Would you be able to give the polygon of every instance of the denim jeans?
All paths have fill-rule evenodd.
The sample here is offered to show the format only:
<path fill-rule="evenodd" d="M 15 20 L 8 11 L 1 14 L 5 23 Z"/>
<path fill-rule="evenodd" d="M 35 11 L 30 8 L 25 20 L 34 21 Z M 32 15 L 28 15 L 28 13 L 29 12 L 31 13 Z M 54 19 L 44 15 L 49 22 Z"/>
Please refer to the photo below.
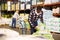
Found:
<path fill-rule="evenodd" d="M 16 27 L 16 18 L 12 18 L 12 27 Z"/>

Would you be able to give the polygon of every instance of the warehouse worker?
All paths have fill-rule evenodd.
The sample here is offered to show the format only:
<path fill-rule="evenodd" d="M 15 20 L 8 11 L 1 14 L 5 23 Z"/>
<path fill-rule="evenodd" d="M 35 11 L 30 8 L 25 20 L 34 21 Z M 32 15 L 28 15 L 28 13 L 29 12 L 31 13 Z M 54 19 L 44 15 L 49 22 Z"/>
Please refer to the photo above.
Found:
<path fill-rule="evenodd" d="M 43 12 L 41 10 L 42 7 L 38 6 L 36 10 L 32 10 L 30 13 L 29 17 L 29 21 L 31 30 L 31 34 L 34 34 L 32 33 L 36 32 L 36 26 L 38 26 L 38 23 L 37 22 L 39 18 L 40 20 L 43 24 Z"/>
<path fill-rule="evenodd" d="M 12 19 L 12 27 L 15 28 L 16 28 L 16 22 L 19 17 L 19 13 L 18 15 L 19 11 L 16 11 L 13 16 Z"/>

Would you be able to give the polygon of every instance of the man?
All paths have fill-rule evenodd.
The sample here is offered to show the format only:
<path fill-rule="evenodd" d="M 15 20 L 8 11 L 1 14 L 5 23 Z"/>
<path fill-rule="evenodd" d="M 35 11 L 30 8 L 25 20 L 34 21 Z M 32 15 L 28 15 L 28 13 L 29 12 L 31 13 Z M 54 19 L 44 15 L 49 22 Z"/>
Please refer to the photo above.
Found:
<path fill-rule="evenodd" d="M 19 15 L 18 13 L 20 12 L 16 11 L 13 16 L 12 19 L 12 28 L 16 28 L 16 20 L 18 19 Z"/>
<path fill-rule="evenodd" d="M 30 13 L 29 17 L 29 21 L 31 30 L 31 34 L 34 34 L 32 33 L 36 32 L 36 27 L 38 24 L 37 25 L 37 21 L 40 17 L 40 20 L 43 24 L 43 12 L 41 10 L 42 7 L 38 6 L 36 10 L 33 9 Z"/>

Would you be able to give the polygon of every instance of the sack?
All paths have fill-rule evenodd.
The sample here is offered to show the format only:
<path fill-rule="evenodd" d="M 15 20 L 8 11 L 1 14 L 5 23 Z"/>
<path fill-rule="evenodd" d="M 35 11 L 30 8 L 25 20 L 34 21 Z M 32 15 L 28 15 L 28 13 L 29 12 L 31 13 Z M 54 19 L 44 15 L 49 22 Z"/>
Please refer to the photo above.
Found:
<path fill-rule="evenodd" d="M 40 23 L 36 28 L 37 31 L 41 31 L 46 30 L 46 25 L 44 23 Z"/>
<path fill-rule="evenodd" d="M 27 19 L 23 20 L 25 21 L 25 25 L 28 30 L 30 29 L 30 25 Z"/>

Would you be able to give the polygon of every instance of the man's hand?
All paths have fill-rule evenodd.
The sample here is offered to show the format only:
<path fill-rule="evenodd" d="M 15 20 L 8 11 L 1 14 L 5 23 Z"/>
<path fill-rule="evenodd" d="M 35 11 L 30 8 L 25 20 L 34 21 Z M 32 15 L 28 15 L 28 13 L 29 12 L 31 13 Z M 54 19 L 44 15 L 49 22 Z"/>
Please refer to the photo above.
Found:
<path fill-rule="evenodd" d="M 35 28 L 36 30 L 38 26 L 36 26 Z"/>

